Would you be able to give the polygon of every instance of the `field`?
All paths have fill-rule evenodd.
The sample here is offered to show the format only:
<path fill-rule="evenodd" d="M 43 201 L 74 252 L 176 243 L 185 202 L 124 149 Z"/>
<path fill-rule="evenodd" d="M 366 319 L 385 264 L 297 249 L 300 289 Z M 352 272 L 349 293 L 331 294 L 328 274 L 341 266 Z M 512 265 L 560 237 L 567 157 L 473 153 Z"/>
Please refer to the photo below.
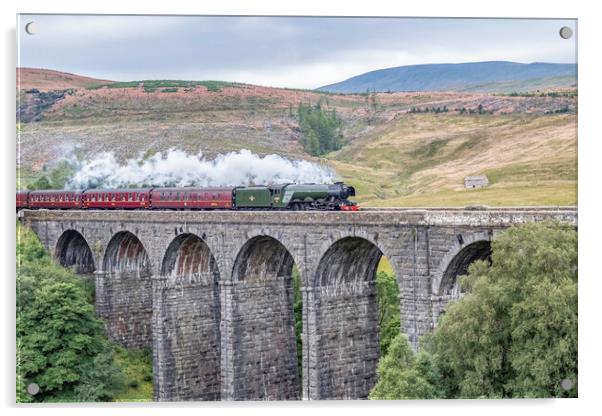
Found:
<path fill-rule="evenodd" d="M 260 155 L 275 153 L 293 159 L 306 159 L 332 166 L 340 178 L 357 187 L 357 201 L 364 206 L 440 206 L 575 205 L 577 198 L 577 90 L 535 91 L 531 94 L 496 94 L 461 92 L 390 93 L 345 95 L 303 90 L 282 89 L 215 81 L 182 81 L 162 80 L 119 83 L 87 79 L 59 92 L 51 89 L 57 82 L 35 85 L 36 74 L 30 74 L 28 86 L 48 92 L 19 91 L 21 121 L 19 125 L 21 188 L 47 172 L 63 157 L 92 158 L 101 152 L 112 151 L 121 160 L 175 148 L 212 158 L 218 154 L 246 148 Z M 335 111 L 342 121 L 343 148 L 319 158 L 310 156 L 300 144 L 301 132 L 296 110 L 299 103 L 315 105 L 318 101 L 325 111 Z M 464 190 L 464 176 L 486 174 L 491 185 L 481 190 Z"/>
<path fill-rule="evenodd" d="M 515 114 L 501 115 L 472 115 L 408 114 L 366 137 L 329 156 L 330 162 L 343 179 L 358 188 L 358 201 L 367 206 L 455 206 L 478 205 L 503 206 L 538 205 L 576 205 L 577 163 L 576 120 L 575 115 L 564 114 L 542 115 Z M 489 188 L 464 190 L 464 176 L 485 174 L 490 182 Z"/>

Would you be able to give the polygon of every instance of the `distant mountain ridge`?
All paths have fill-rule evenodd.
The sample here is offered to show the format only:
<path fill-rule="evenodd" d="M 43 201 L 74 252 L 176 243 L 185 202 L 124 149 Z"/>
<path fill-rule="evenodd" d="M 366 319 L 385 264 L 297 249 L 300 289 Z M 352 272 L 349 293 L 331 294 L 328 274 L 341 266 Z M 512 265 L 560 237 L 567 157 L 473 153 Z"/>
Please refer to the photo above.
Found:
<path fill-rule="evenodd" d="M 356 76 L 340 82 L 320 87 L 316 90 L 337 93 L 363 93 L 367 91 L 383 92 L 420 91 L 445 91 L 500 92 L 525 91 L 530 89 L 553 88 L 563 88 L 575 86 L 577 77 L 577 64 L 539 63 L 541 62 L 527 64 L 503 61 L 480 62 L 449 64 L 426 64 L 394 67 L 372 71 Z"/>

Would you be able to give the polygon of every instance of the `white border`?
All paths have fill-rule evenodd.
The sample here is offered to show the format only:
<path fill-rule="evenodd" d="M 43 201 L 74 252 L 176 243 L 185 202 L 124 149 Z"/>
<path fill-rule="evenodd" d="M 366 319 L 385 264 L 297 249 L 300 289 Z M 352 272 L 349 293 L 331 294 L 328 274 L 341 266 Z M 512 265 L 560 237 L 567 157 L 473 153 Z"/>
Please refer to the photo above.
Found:
<path fill-rule="evenodd" d="M 170 407 L 182 414 L 217 411 L 221 413 L 283 414 L 331 413 L 335 411 L 366 413 L 444 413 L 454 415 L 523 413 L 524 411 L 551 414 L 576 414 L 596 407 L 600 384 L 600 354 L 596 349 L 600 345 L 599 300 L 601 275 L 596 260 L 600 255 L 596 237 L 600 235 L 599 209 L 601 152 L 602 137 L 599 126 L 602 121 L 600 82 L 596 79 L 601 76 L 600 57 L 601 21 L 592 1 L 561 1 L 529 2 L 522 0 L 507 0 L 495 2 L 461 0 L 397 1 L 370 0 L 361 2 L 310 0 L 292 2 L 282 1 L 211 1 L 195 3 L 184 0 L 156 1 L 97 0 L 76 2 L 67 0 L 22 0 L 18 3 L 1 2 L 1 18 L 3 35 L 1 68 L 4 94 L 1 101 L 3 158 L 2 174 L 2 215 L 4 222 L 1 255 L 4 268 L 2 298 L 2 349 L 3 367 L 0 389 L 3 407 L 8 407 L 8 414 L 42 412 L 49 415 L 82 415 L 80 406 L 14 408 L 14 292 L 14 236 L 15 142 L 15 31 L 16 13 L 208 14 L 394 16 L 471 17 L 526 17 L 579 18 L 579 233 L 580 237 L 579 330 L 579 399 L 566 400 L 460 401 L 437 401 L 389 403 L 357 402 L 269 403 L 166 404 L 89 407 L 84 412 L 95 415 L 132 413 L 138 415 L 164 415 Z"/>

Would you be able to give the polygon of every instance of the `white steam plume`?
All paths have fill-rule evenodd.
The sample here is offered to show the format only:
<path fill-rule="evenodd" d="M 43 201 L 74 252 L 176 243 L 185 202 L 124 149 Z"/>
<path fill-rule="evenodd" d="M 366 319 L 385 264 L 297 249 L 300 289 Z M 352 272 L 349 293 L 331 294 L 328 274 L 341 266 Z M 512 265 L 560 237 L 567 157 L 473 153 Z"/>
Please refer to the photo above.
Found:
<path fill-rule="evenodd" d="M 301 183 L 332 183 L 336 174 L 331 168 L 303 160 L 289 160 L 277 155 L 268 155 L 261 157 L 246 149 L 218 156 L 213 160 L 206 160 L 201 153 L 192 155 L 180 150 L 171 149 L 164 153 L 159 152 L 149 158 L 128 159 L 123 165 L 118 163 L 113 153 L 102 153 L 92 160 L 77 162 L 76 172 L 70 181 L 66 184 L 66 188 L 74 189 L 97 188 L 101 187 L 114 188 L 132 186 L 217 186 L 258 185 L 288 182 Z"/>

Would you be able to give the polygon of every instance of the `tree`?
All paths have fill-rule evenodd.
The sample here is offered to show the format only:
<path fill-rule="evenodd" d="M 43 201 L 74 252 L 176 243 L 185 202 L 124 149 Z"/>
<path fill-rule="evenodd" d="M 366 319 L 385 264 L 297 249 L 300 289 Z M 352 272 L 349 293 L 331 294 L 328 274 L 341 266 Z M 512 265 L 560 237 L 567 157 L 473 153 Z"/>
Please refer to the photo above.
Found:
<path fill-rule="evenodd" d="M 382 271 L 376 274 L 376 283 L 378 306 L 378 322 L 380 333 L 381 357 L 387 354 L 391 341 L 399 334 L 400 330 L 399 290 L 395 276 Z"/>
<path fill-rule="evenodd" d="M 315 156 L 322 155 L 331 151 L 340 149 L 342 144 L 341 122 L 337 115 L 335 110 L 330 111 L 326 111 L 322 108 L 322 104 L 320 101 L 314 106 L 299 104 L 298 111 L 299 123 L 303 136 L 301 141 L 306 151 Z"/>
<path fill-rule="evenodd" d="M 441 398 L 433 381 L 437 379 L 436 369 L 430 361 L 430 357 L 425 354 L 414 355 L 406 336 L 402 334 L 398 334 L 391 343 L 389 353 L 380 360 L 377 372 L 378 381 L 368 398 L 379 400 L 414 399 L 430 399 Z"/>
<path fill-rule="evenodd" d="M 21 342 L 21 367 L 23 379 L 37 383 L 40 388 L 39 399 L 51 401 L 91 401 L 108 398 L 119 382 L 119 371 L 112 363 L 112 350 L 103 337 L 103 324 L 95 316 L 92 305 L 88 303 L 81 287 L 72 283 L 56 283 L 40 288 L 33 302 L 17 319 L 17 336 Z"/>
<path fill-rule="evenodd" d="M 414 357 L 408 355 L 409 346 L 396 338 L 389 348 L 389 352 L 379 363 L 378 382 L 371 394 L 370 398 L 424 398 L 433 397 L 456 398 L 569 397 L 577 397 L 577 233 L 573 227 L 552 221 L 510 227 L 492 242 L 492 262 L 478 261 L 470 265 L 468 275 L 460 278 L 461 285 L 466 292 L 465 296 L 449 306 L 433 333 L 421 338 L 422 350 Z M 573 387 L 566 391 L 561 384 L 565 379 L 573 382 Z"/>
<path fill-rule="evenodd" d="M 302 343 L 303 321 L 302 315 L 303 307 L 303 301 L 301 291 L 302 284 L 300 274 L 296 266 L 294 266 L 292 272 L 292 279 L 294 295 L 293 307 L 295 323 L 296 346 L 297 354 L 297 363 L 300 377 L 302 377 Z"/>
<path fill-rule="evenodd" d="M 68 181 L 74 176 L 75 170 L 72 164 L 65 160 L 61 160 L 57 165 L 50 173 L 50 182 L 53 189 L 63 189 Z"/>
<path fill-rule="evenodd" d="M 17 248 L 17 315 L 16 319 L 17 351 L 17 399 L 25 401 L 86 401 L 109 400 L 120 387 L 122 380 L 121 370 L 113 364 L 113 350 L 111 345 L 104 337 L 103 322 L 96 318 L 89 288 L 83 280 L 55 264 L 44 251 L 37 239 L 22 226 L 18 226 L 19 240 Z M 36 383 L 41 391 L 33 397 L 24 392 L 28 383 Z"/>
<path fill-rule="evenodd" d="M 462 279 L 462 285 L 469 292 L 463 299 L 451 305 L 435 331 L 425 344 L 427 350 L 445 359 L 457 384 L 459 397 L 577 397 L 577 236 L 574 228 L 553 221 L 510 228 L 492 242 L 492 265 L 479 261 L 470 266 L 468 276 Z M 565 378 L 571 380 L 576 386 L 568 391 L 562 390 L 561 383 Z"/>
<path fill-rule="evenodd" d="M 34 182 L 29 184 L 27 187 L 30 190 L 41 190 L 52 189 L 52 186 L 49 180 L 46 176 L 42 176 L 39 178 Z"/>

